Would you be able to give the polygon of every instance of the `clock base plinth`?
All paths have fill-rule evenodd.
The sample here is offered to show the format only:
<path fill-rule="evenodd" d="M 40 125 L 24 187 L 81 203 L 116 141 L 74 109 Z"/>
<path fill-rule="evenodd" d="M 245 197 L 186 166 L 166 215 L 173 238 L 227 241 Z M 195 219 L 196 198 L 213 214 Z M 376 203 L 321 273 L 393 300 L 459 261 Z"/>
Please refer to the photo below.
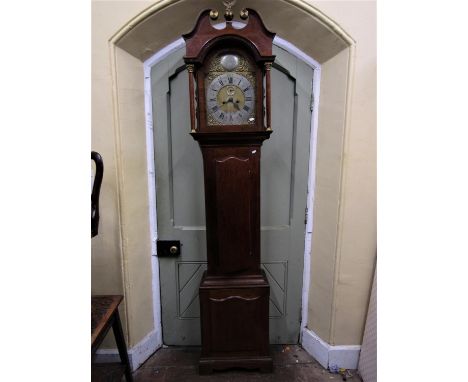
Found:
<path fill-rule="evenodd" d="M 265 372 L 272 372 L 272 359 L 269 352 L 269 284 L 263 271 L 255 275 L 233 276 L 208 276 L 204 273 L 199 292 L 200 300 L 202 331 L 202 351 L 199 366 L 202 374 L 217 370 L 236 368 L 259 369 Z"/>

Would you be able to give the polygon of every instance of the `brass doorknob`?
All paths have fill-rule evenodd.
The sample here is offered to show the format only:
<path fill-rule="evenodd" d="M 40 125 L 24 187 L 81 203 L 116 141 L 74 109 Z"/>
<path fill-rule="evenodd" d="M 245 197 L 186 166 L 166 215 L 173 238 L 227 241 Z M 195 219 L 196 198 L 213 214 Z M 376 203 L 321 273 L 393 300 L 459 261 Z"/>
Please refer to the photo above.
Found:
<path fill-rule="evenodd" d="M 178 247 L 176 246 L 171 246 L 169 251 L 170 251 L 171 254 L 176 254 L 178 250 Z"/>

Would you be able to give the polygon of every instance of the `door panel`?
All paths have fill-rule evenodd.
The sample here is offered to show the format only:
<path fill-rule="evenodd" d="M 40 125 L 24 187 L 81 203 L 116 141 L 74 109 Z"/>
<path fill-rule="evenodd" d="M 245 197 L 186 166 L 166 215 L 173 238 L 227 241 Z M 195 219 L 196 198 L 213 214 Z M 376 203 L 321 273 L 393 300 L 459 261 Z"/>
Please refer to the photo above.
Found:
<path fill-rule="evenodd" d="M 188 79 L 183 63 L 184 47 L 173 53 L 163 61 L 152 68 L 152 78 L 158 236 L 160 240 L 180 240 L 182 245 L 180 258 L 159 258 L 160 272 L 163 334 L 164 343 L 170 345 L 200 345 L 200 331 L 198 287 L 206 264 L 205 211 L 202 156 L 197 143 L 189 134 L 190 129 L 188 95 Z M 270 324 L 270 342 L 275 343 L 297 343 L 299 338 L 305 226 L 304 217 L 306 204 L 310 129 L 310 103 L 313 70 L 283 49 L 274 46 L 274 53 L 277 57 L 271 72 L 272 80 L 272 121 L 273 135 L 262 145 L 261 164 L 261 251 L 262 267 L 265 271 L 271 287 L 269 304 Z"/>
<path fill-rule="evenodd" d="M 205 223 L 204 198 L 203 175 L 203 167 L 194 165 L 202 163 L 201 151 L 188 132 L 186 128 L 189 122 L 188 87 L 187 73 L 184 69 L 169 78 L 169 93 L 167 98 L 169 113 L 168 118 L 170 146 L 169 158 L 170 162 L 169 174 L 171 202 L 173 225 L 176 229 L 204 229 Z"/>
<path fill-rule="evenodd" d="M 262 147 L 261 170 L 261 224 L 263 230 L 280 229 L 290 226 L 291 208 L 291 192 L 293 188 L 292 181 L 293 154 L 294 148 L 293 135 L 296 128 L 295 116 L 295 80 L 277 69 L 276 64 L 271 71 L 271 95 L 272 115 L 273 133 L 270 139 L 264 142 Z"/>

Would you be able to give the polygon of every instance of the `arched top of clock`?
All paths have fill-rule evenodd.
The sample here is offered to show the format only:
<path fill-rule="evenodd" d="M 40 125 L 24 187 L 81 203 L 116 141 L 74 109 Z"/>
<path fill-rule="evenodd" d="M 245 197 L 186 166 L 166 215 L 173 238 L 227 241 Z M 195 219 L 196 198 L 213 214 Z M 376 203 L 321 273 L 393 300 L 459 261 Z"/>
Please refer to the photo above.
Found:
<path fill-rule="evenodd" d="M 185 59 L 186 63 L 201 63 L 206 54 L 216 45 L 227 38 L 233 40 L 237 40 L 249 46 L 250 50 L 252 50 L 256 61 L 273 61 L 274 57 L 272 54 L 272 43 L 275 33 L 270 32 L 265 26 L 258 13 L 252 9 L 247 9 L 248 13 L 248 21 L 245 27 L 240 29 L 234 28 L 231 22 L 227 20 L 225 29 L 217 29 L 212 26 L 210 19 L 210 10 L 203 11 L 200 15 L 193 30 L 189 33 L 182 35 L 186 43 L 186 54 Z"/>
<path fill-rule="evenodd" d="M 260 55 L 257 48 L 251 41 L 246 39 L 239 36 L 223 35 L 224 36 L 219 36 L 207 42 L 197 57 L 197 63 L 203 63 L 211 55 L 215 52 L 220 52 L 226 50 L 235 50 L 239 52 L 243 52 L 243 54 L 247 54 L 253 61 L 258 62 L 268 61 L 269 62 L 273 60 L 275 56 L 268 56 L 264 57 Z"/>

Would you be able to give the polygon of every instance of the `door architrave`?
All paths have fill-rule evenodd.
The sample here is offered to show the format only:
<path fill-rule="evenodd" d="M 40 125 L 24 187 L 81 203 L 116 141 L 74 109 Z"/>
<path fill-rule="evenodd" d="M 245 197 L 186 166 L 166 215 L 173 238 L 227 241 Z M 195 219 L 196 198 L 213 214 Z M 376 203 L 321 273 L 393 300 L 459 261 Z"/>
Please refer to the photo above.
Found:
<path fill-rule="evenodd" d="M 162 345 L 162 327 L 159 272 L 159 263 L 156 251 L 157 232 L 156 181 L 154 164 L 155 160 L 152 103 L 151 68 L 162 61 L 171 54 L 185 45 L 184 39 L 180 38 L 161 49 L 143 63 L 144 72 L 146 139 L 148 178 L 149 217 L 151 237 L 151 251 L 154 327 L 157 333 L 158 347 Z M 313 221 L 313 209 L 315 185 L 317 138 L 321 69 L 321 65 L 314 59 L 286 40 L 276 35 L 273 44 L 283 49 L 309 66 L 313 69 L 311 115 L 311 130 L 309 146 L 309 165 L 307 198 L 306 227 L 305 234 L 303 279 L 301 313 L 300 336 L 299 342 L 302 342 L 302 333 L 308 322 L 308 308 L 310 281 L 310 273 Z M 237 22 L 233 22 L 234 27 L 241 28 L 244 24 Z M 217 25 L 222 28 L 222 23 Z"/>

